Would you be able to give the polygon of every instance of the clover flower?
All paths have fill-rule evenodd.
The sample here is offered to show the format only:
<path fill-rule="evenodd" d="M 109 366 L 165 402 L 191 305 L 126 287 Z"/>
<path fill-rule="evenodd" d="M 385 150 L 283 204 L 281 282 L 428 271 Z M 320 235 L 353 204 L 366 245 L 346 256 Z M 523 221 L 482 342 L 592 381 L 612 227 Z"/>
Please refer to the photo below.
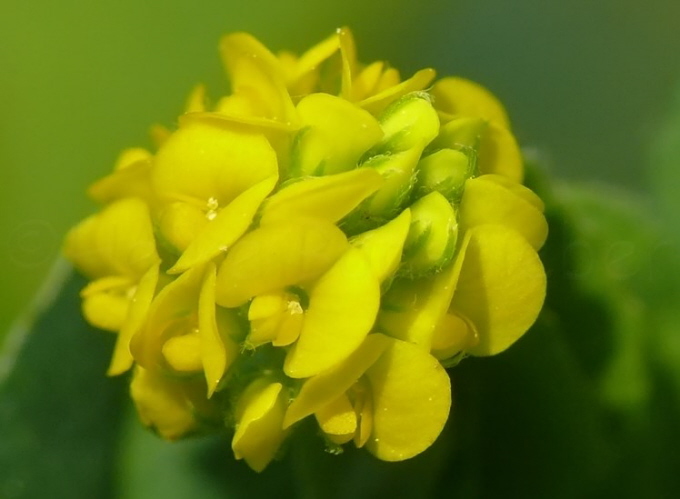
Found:
<path fill-rule="evenodd" d="M 548 236 L 542 201 L 522 183 L 523 161 L 502 105 L 485 89 L 460 77 L 436 80 L 433 69 L 425 69 L 402 81 L 397 70 L 380 61 L 361 65 L 349 30 L 343 28 L 299 57 L 286 52 L 276 56 L 247 33 L 230 34 L 221 40 L 220 51 L 231 82 L 231 93 L 208 104 L 203 85 L 195 88 L 175 130 L 155 127 L 156 151 L 124 150 L 112 173 L 95 183 L 88 193 L 104 207 L 70 231 L 64 253 L 91 281 L 82 291 L 84 315 L 91 324 L 118 334 L 108 374 L 117 375 L 132 369 L 131 394 L 142 422 L 169 440 L 200 432 L 233 429 L 233 453 L 259 472 L 277 455 L 283 441 L 302 419 L 313 416 L 330 447 L 352 442 L 385 461 L 399 461 L 421 453 L 437 439 L 449 415 L 452 389 L 446 370 L 468 355 L 485 356 L 502 352 L 523 335 L 536 319 L 545 296 L 545 276 L 537 251 Z"/>

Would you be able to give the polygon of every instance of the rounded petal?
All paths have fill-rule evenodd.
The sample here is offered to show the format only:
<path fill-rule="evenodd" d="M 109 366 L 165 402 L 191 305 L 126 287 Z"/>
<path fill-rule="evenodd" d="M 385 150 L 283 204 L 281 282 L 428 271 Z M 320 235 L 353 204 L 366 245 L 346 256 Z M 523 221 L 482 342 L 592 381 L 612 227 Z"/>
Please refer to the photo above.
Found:
<path fill-rule="evenodd" d="M 366 446 L 373 455 L 385 461 L 401 461 L 419 454 L 432 445 L 441 432 L 448 417 L 451 405 L 451 389 L 449 377 L 444 369 L 432 355 L 413 344 L 393 339 L 378 360 L 366 372 L 372 392 L 373 412 L 373 429 Z"/>
<path fill-rule="evenodd" d="M 516 140 L 512 133 L 507 129 L 493 122 L 490 122 L 482 137 L 479 147 L 478 156 L 478 165 L 479 169 L 482 174 L 495 174 L 502 175 L 519 183 L 523 182 L 524 170 L 522 155 Z"/>
<path fill-rule="evenodd" d="M 436 109 L 454 116 L 480 117 L 489 121 L 493 121 L 504 127 L 509 129 L 509 121 L 503 105 L 492 93 L 480 85 L 469 80 L 457 77 L 447 77 L 439 80 L 434 84 L 431 91 Z"/>
<path fill-rule="evenodd" d="M 348 245 L 345 235 L 333 224 L 324 220 L 308 218 L 302 218 L 261 227 L 245 235 L 228 252 L 219 269 L 217 281 L 216 298 L 218 304 L 225 307 L 238 307 L 256 295 L 275 291 L 315 279 L 330 267 L 346 249 Z"/>
<path fill-rule="evenodd" d="M 129 291 L 134 288 L 135 283 L 128 278 L 113 276 L 99 279 L 91 282 L 81 291 L 83 315 L 90 324 L 101 329 L 117 332 L 121 329 L 128 311 L 130 303 Z"/>
<path fill-rule="evenodd" d="M 545 295 L 546 279 L 542 264 L 535 250 L 518 232 L 500 225 L 482 225 L 469 230 L 470 242 L 466 253 L 456 291 L 451 304 L 451 311 L 470 320 L 476 328 L 479 336 L 479 343 L 466 351 L 473 355 L 493 355 L 506 349 L 527 331 L 536 319 L 541 309 Z"/>
<path fill-rule="evenodd" d="M 374 324 L 380 301 L 380 286 L 369 264 L 360 251 L 349 247 L 342 257 L 322 276 L 309 293 L 309 306 L 305 313 L 305 317 L 299 339 L 288 352 L 284 365 L 284 373 L 293 378 L 304 378 L 313 376 L 335 365 L 345 359 L 359 347 Z"/>
<path fill-rule="evenodd" d="M 109 205 L 101 212 L 86 219 L 70 231 L 67 237 L 64 249 L 65 255 L 84 273 L 93 278 L 109 276 L 128 276 L 135 280 L 140 278 L 158 259 L 149 210 L 145 202 L 135 198 L 125 198 Z"/>
<path fill-rule="evenodd" d="M 259 182 L 278 174 L 276 154 L 263 134 L 258 133 L 251 128 L 234 124 L 194 120 L 189 122 L 174 133 L 166 140 L 157 153 L 152 174 L 152 181 L 155 189 L 162 198 L 172 201 L 181 201 L 192 200 L 200 206 L 210 202 L 225 206 L 241 193 Z"/>
<path fill-rule="evenodd" d="M 325 434 L 335 437 L 342 437 L 342 439 L 350 440 L 357 429 L 357 416 L 353 407 L 349 399 L 346 394 L 339 395 L 339 397 L 317 411 L 315 415 L 320 428 Z"/>
<path fill-rule="evenodd" d="M 531 245 L 537 250 L 543 245 L 547 237 L 548 231 L 547 222 L 541 210 L 526 198 L 534 194 L 527 188 L 518 184 L 512 188 L 502 181 L 497 181 L 502 176 L 496 175 L 484 175 L 467 181 L 460 208 L 460 220 L 464 228 L 470 228 L 485 224 L 497 224 L 506 226 L 515 230 L 524 236 Z M 519 190 L 528 192 L 520 194 Z"/>

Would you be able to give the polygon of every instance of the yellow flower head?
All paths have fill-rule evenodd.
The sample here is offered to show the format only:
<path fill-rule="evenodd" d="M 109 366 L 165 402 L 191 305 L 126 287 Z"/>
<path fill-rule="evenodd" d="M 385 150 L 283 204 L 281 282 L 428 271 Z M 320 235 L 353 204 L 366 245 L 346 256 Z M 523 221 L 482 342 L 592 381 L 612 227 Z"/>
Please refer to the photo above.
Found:
<path fill-rule="evenodd" d="M 156 126 L 157 152 L 134 149 L 123 152 L 112 173 L 92 185 L 90 195 L 104 207 L 69 232 L 64 252 L 91 281 L 82 292 L 84 315 L 92 325 L 118 333 L 109 374 L 120 374 L 134 367 L 131 392 L 142 421 L 169 440 L 230 425 L 234 455 L 259 472 L 276 456 L 283 441 L 302 418 L 313 417 L 331 447 L 352 443 L 387 461 L 405 460 L 427 449 L 438 437 L 449 415 L 452 388 L 446 370 L 468 355 L 485 356 L 502 352 L 524 334 L 538 316 L 545 294 L 545 275 L 537 253 L 548 233 L 541 200 L 522 184 L 522 159 L 502 104 L 484 88 L 461 78 L 436 79 L 433 69 L 424 69 L 405 79 L 385 62 L 359 63 L 350 31 L 343 28 L 299 57 L 286 52 L 276 56 L 247 33 L 224 36 L 219 50 L 231 82 L 231 93 L 208 102 L 203 85 L 194 89 L 174 131 Z"/>

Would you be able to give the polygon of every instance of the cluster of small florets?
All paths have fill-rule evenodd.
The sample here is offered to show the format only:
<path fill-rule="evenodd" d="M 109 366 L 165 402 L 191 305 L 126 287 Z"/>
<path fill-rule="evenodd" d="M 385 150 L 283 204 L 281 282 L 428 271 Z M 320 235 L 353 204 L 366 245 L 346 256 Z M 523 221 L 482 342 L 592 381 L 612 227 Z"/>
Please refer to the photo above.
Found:
<path fill-rule="evenodd" d="M 175 131 L 156 126 L 157 152 L 131 148 L 122 154 L 113 172 L 93 185 L 89 194 L 104 207 L 70 231 L 64 252 L 91 281 L 82 291 L 84 315 L 92 325 L 118 334 L 109 374 L 116 375 L 132 369 L 131 393 L 142 421 L 167 439 L 231 426 L 233 453 L 259 472 L 272 460 L 291 429 L 305 417 L 314 417 L 330 446 L 353 442 L 383 460 L 403 460 L 422 452 L 435 441 L 448 417 L 451 401 L 450 381 L 443 366 L 451 366 L 467 355 L 492 355 L 506 349 L 532 325 L 541 307 L 545 291 L 545 274 L 536 252 L 548 235 L 541 200 L 522 184 L 522 159 L 502 106 L 486 89 L 458 77 L 435 80 L 434 70 L 425 69 L 404 80 L 386 63 L 359 64 L 350 31 L 343 29 L 299 57 L 286 53 L 275 56 L 247 33 L 227 35 L 219 47 L 231 82 L 231 92 L 208 106 L 203 86 L 196 87 Z"/>

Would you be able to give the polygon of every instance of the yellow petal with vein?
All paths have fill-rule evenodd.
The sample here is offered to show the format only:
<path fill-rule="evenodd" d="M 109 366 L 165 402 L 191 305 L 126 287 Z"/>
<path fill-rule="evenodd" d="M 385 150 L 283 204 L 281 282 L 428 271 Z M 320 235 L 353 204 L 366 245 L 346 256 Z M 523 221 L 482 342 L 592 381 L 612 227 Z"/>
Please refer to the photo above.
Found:
<path fill-rule="evenodd" d="M 433 356 L 415 345 L 398 340 L 393 340 L 375 364 L 368 369 L 367 374 L 372 391 L 373 413 L 373 430 L 366 446 L 373 455 L 385 461 L 401 461 L 417 455 L 432 445 L 441 432 L 448 417 L 451 404 L 451 390 L 449 378 L 445 370 Z"/>
<path fill-rule="evenodd" d="M 365 199 L 376 191 L 383 183 L 383 178 L 378 172 L 371 168 L 360 168 L 346 172 L 320 177 L 314 177 L 301 180 L 285 187 L 269 198 L 263 206 L 261 224 L 267 224 L 301 216 L 322 218 L 332 222 L 337 222 L 349 213 Z"/>
<path fill-rule="evenodd" d="M 243 236 L 228 252 L 219 269 L 217 280 L 216 297 L 217 303 L 225 307 L 237 307 L 257 295 L 281 290 L 288 286 L 297 285 L 317 278 L 333 264 L 347 248 L 348 244 L 345 235 L 332 223 L 320 219 L 300 218 L 261 227 Z"/>
<path fill-rule="evenodd" d="M 369 264 L 360 251 L 349 247 L 342 257 L 322 276 L 309 293 L 309 306 L 305 313 L 304 323 L 298 340 L 287 354 L 284 365 L 284 372 L 289 376 L 295 378 L 304 378 L 313 376 L 337 364 L 346 358 L 359 347 L 374 324 L 380 301 L 380 286 Z"/>
<path fill-rule="evenodd" d="M 506 349 L 527 331 L 536 319 L 541 309 L 545 295 L 546 281 L 544 269 L 536 252 L 518 232 L 500 225 L 482 225 L 469 230 L 470 242 L 465 257 L 457 289 L 451 304 L 451 311 L 469 319 L 475 326 L 479 335 L 479 343 L 466 351 L 474 355 L 493 355 Z"/>
<path fill-rule="evenodd" d="M 485 224 L 499 224 L 513 229 L 522 234 L 537 251 L 543 245 L 547 237 L 548 231 L 547 222 L 541 210 L 526 199 L 532 195 L 536 196 L 529 189 L 518 184 L 512 189 L 503 181 L 497 181 L 502 176 L 494 175 L 484 175 L 467 181 L 460 208 L 460 219 L 463 227 L 470 228 Z"/>
<path fill-rule="evenodd" d="M 171 135 L 158 151 L 154 165 L 152 180 L 155 189 L 162 198 L 171 201 L 183 201 L 192 200 L 201 206 L 212 200 L 220 207 L 225 206 L 245 190 L 266 179 L 278 174 L 277 159 L 274 151 L 264 135 L 251 128 L 236 124 L 201 121 L 191 121 Z"/>

